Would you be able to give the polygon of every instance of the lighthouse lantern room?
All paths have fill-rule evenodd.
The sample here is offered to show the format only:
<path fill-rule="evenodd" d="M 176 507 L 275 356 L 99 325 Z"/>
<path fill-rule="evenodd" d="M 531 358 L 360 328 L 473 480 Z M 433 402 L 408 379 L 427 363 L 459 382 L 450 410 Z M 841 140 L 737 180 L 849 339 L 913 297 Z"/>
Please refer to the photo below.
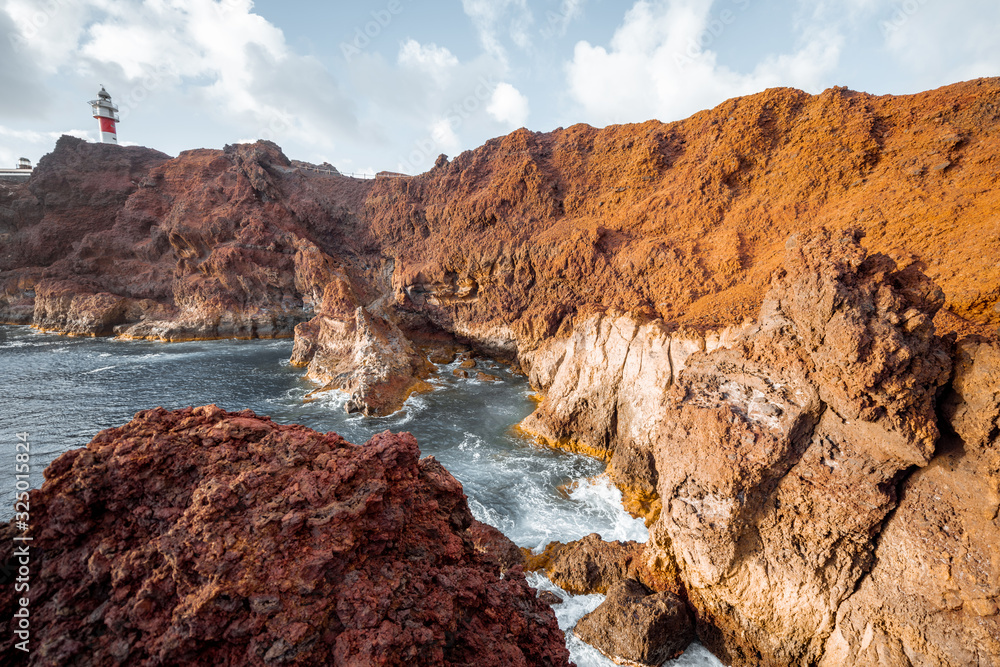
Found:
<path fill-rule="evenodd" d="M 93 115 L 99 122 L 102 143 L 117 144 L 116 123 L 120 120 L 118 114 L 118 107 L 112 103 L 110 94 L 102 86 L 97 99 L 90 102 L 93 110 Z"/>

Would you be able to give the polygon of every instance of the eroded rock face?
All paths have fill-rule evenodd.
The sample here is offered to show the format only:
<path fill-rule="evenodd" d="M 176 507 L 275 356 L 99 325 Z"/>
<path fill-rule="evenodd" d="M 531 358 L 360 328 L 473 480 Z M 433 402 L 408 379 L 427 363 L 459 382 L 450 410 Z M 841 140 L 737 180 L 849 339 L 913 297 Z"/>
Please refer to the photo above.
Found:
<path fill-rule="evenodd" d="M 53 153 L 44 158 L 20 197 L 4 206 L 10 217 L 0 222 L 7 252 L 0 260 L 0 319 L 70 333 L 168 340 L 291 336 L 293 327 L 309 317 L 330 276 L 326 267 L 341 267 L 343 275 L 358 275 L 330 256 L 328 250 L 355 257 L 367 255 L 365 237 L 355 232 L 352 208 L 368 186 L 344 178 L 314 179 L 293 167 L 278 148 L 267 142 L 209 150 L 188 151 L 173 159 L 149 149 L 106 147 L 63 136 Z M 25 318 L 26 304 L 32 303 L 31 318 Z"/>
<path fill-rule="evenodd" d="M 362 181 L 290 161 L 270 142 L 185 152 L 173 159 L 148 149 L 104 147 L 65 137 L 41 162 L 29 184 L 4 189 L 0 199 L 0 320 L 62 331 L 161 339 L 290 336 L 295 325 L 314 316 L 330 274 L 341 274 L 369 313 L 374 302 L 465 339 L 481 349 L 510 358 L 531 352 L 579 327 L 596 329 L 610 364 L 606 372 L 583 373 L 583 379 L 615 381 L 620 337 L 631 338 L 632 362 L 655 354 L 665 332 L 687 328 L 701 333 L 739 325 L 756 315 L 787 236 L 802 229 L 861 227 L 870 232 L 870 246 L 904 266 L 920 265 L 945 291 L 939 326 L 991 335 L 1000 321 L 996 289 L 1000 269 L 980 259 L 1000 253 L 992 227 L 1000 193 L 990 161 L 997 145 L 995 108 L 1000 101 L 1000 82 L 986 78 L 907 97 L 873 96 L 838 88 L 814 96 L 784 88 L 732 100 L 680 122 L 591 128 L 582 124 L 548 133 L 513 132 L 413 177 Z M 610 457 L 617 447 L 599 417 L 619 417 L 622 425 L 641 424 L 651 403 L 638 406 L 634 418 L 611 410 L 632 404 L 559 379 L 573 401 L 554 396 L 536 420 L 536 433 Z M 636 507 L 655 515 L 652 479 L 636 486 Z M 591 327 L 594 313 L 627 314 L 632 322 L 611 315 Z M 623 468 L 646 465 L 629 453 Z M 576 361 L 565 360 L 567 380 Z"/>
<path fill-rule="evenodd" d="M 210 406 L 173 412 L 157 409 L 139 413 L 128 425 L 102 432 L 85 448 L 64 454 L 47 469 L 43 489 L 32 492 L 32 664 L 126 665 L 177 664 L 232 665 L 568 665 L 568 654 L 551 608 L 538 601 L 518 569 L 503 576 L 497 561 L 479 554 L 468 531 L 473 522 L 460 484 L 432 458 L 422 460 L 412 435 L 383 433 L 360 448 L 332 433 L 319 434 L 299 426 L 281 426 L 247 411 L 231 413 Z M 5 586 L 0 596 L 0 613 L 7 633 L 15 604 L 13 586 Z M 12 523 L 0 528 L 0 557 L 7 563 L 15 531 Z"/>
<path fill-rule="evenodd" d="M 927 279 L 911 270 L 897 271 L 888 257 L 866 254 L 858 234 L 824 233 L 788 242 L 785 270 L 777 273 L 758 322 L 731 349 L 693 355 L 672 391 L 675 403 L 665 419 L 655 454 L 663 509 L 653 534 L 668 536 L 698 613 L 703 641 L 734 664 L 761 665 L 813 664 L 823 656 L 838 610 L 875 563 L 876 538 L 898 501 L 896 485 L 913 465 L 928 465 L 938 434 L 933 398 L 950 376 L 950 358 L 942 341 L 934 336 L 931 321 L 941 304 L 940 294 Z"/>
<path fill-rule="evenodd" d="M 640 667 L 659 667 L 664 661 L 680 656 L 694 638 L 694 631 L 687 605 L 671 592 L 655 593 L 637 581 L 626 579 L 611 587 L 604 602 L 593 611 L 580 619 L 574 630 L 577 637 L 594 646 L 618 664 Z"/>
<path fill-rule="evenodd" d="M 327 284 L 318 315 L 309 322 L 298 325 L 295 330 L 295 344 L 291 360 L 294 365 L 307 366 L 307 376 L 324 384 L 326 389 L 337 389 L 350 395 L 345 407 L 348 412 L 361 412 L 367 415 L 385 415 L 397 411 L 413 391 L 425 385 L 421 379 L 429 375 L 433 367 L 396 324 L 389 313 L 377 305 L 367 308 L 362 305 L 345 278 L 335 277 Z"/>
<path fill-rule="evenodd" d="M 828 642 L 823 667 L 844 664 L 915 665 L 995 665 L 1000 655 L 1000 516 L 1000 348 L 981 340 L 967 339 L 958 345 L 952 389 L 943 401 L 943 412 L 953 432 L 946 435 L 940 447 L 941 453 L 904 483 L 899 504 L 879 538 L 876 565 L 850 600 L 838 611 L 836 629 Z"/>
<path fill-rule="evenodd" d="M 622 491 L 626 508 L 636 514 L 654 518 L 659 510 L 656 470 L 652 455 L 657 434 L 656 426 L 668 409 L 670 389 L 692 353 L 729 346 L 740 329 L 729 329 L 705 335 L 690 331 L 670 331 L 662 319 L 642 323 L 633 316 L 623 313 L 600 313 L 584 318 L 574 325 L 569 336 L 554 338 L 520 357 L 532 383 L 545 396 L 537 410 L 519 424 L 522 430 L 551 445 L 608 460 L 610 477 Z"/>

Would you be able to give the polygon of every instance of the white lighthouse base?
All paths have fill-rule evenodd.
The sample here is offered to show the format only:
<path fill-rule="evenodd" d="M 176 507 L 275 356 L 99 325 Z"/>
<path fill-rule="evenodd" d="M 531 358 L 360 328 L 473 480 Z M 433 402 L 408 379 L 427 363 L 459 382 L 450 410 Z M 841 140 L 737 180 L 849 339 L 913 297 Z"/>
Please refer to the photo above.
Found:
<path fill-rule="evenodd" d="M 115 133 L 101 132 L 101 143 L 116 144 L 118 143 L 117 136 Z"/>

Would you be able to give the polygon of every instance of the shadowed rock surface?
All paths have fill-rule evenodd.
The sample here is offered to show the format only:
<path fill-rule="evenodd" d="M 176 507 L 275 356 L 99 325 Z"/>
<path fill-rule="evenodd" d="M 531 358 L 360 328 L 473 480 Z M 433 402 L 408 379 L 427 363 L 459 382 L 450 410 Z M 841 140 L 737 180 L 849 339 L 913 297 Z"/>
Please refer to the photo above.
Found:
<path fill-rule="evenodd" d="M 197 664 L 202 665 L 568 665 L 568 653 L 551 608 L 537 600 L 518 569 L 503 576 L 495 559 L 480 555 L 468 530 L 474 524 L 460 484 L 432 458 L 420 460 L 416 441 L 408 434 L 378 434 L 363 447 L 298 426 L 280 426 L 248 411 L 230 413 L 210 406 L 171 412 L 160 409 L 141 412 L 126 426 L 101 432 L 86 448 L 67 452 L 48 467 L 44 487 L 32 493 L 31 665 Z M 12 585 L 0 591 L 0 612 L 7 637 L 16 599 Z M 15 530 L 13 523 L 0 527 L 0 558 L 8 562 Z"/>
<path fill-rule="evenodd" d="M 838 642 L 829 640 L 839 617 L 858 604 L 883 569 L 886 586 L 927 585 L 929 575 L 913 572 L 909 559 L 893 560 L 895 526 L 915 526 L 913 521 L 899 521 L 921 480 L 941 465 L 945 452 L 936 455 L 939 434 L 936 399 L 952 378 L 950 343 L 934 335 L 932 320 L 943 299 L 939 288 L 912 267 L 900 271 L 886 256 L 866 253 L 856 233 L 826 233 L 788 240 L 785 268 L 776 274 L 757 324 L 747 329 L 729 348 L 691 355 L 672 390 L 673 406 L 662 418 L 655 454 L 662 511 L 652 530 L 653 542 L 676 557 L 699 621 L 699 634 L 721 657 L 735 665 L 870 664 L 858 655 L 841 663 L 830 657 Z M 916 633 L 966 636 L 961 617 L 927 616 L 932 607 L 923 600 L 910 618 Z M 943 515 L 964 511 L 959 497 L 942 498 L 941 517 L 925 519 L 929 530 L 948 536 L 950 528 Z M 928 641 L 909 653 L 912 664 L 942 664 Z M 988 522 L 980 535 L 989 554 L 1000 544 L 1000 529 Z M 949 559 L 965 557 L 965 547 L 944 541 L 936 553 Z M 994 618 L 976 620 L 981 623 L 999 629 Z M 841 630 L 839 643 L 851 645 Z"/>
<path fill-rule="evenodd" d="M 862 664 L 993 665 L 1000 661 L 1000 461 L 1000 348 L 971 337 L 958 345 L 953 383 L 942 401 L 947 431 L 939 448 L 941 453 L 902 485 L 899 504 L 880 537 L 877 563 L 856 593 L 838 612 L 836 629 L 830 639 L 823 665 Z"/>
<path fill-rule="evenodd" d="M 687 605 L 671 592 L 655 593 L 636 580 L 627 579 L 614 584 L 608 591 L 606 600 L 592 612 L 581 618 L 574 630 L 577 637 L 594 646 L 618 664 L 640 667 L 658 667 L 667 659 L 679 657 L 694 638 L 694 631 Z"/>

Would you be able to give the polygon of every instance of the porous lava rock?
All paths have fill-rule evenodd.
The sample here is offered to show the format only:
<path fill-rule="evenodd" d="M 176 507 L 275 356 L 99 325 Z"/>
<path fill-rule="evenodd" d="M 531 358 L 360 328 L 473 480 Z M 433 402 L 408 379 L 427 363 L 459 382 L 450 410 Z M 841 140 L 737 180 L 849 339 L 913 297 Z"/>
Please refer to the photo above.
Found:
<path fill-rule="evenodd" d="M 433 458 L 420 459 L 416 440 L 409 434 L 380 433 L 363 446 L 352 445 L 333 433 L 320 434 L 299 426 L 283 426 L 247 411 L 229 413 L 212 406 L 169 412 L 160 408 L 139 413 L 128 425 L 100 432 L 86 448 L 68 452 L 49 465 L 43 487 L 31 493 L 31 651 L 27 662 L 34 665 L 390 665 L 568 665 L 568 653 L 551 608 L 539 601 L 517 569 L 502 576 L 498 563 L 478 553 L 468 529 L 474 524 L 460 484 Z M 13 585 L 0 591 L 0 614 L 7 637 L 16 603 Z M 0 559 L 10 561 L 15 525 L 0 527 Z"/>
<path fill-rule="evenodd" d="M 446 332 L 496 356 L 526 358 L 543 345 L 586 327 L 623 333 L 649 325 L 632 340 L 626 363 L 657 353 L 656 342 L 686 329 L 685 341 L 754 319 L 792 233 L 862 228 L 873 251 L 885 253 L 902 267 L 917 265 L 944 290 L 937 330 L 995 336 L 1000 320 L 1000 268 L 981 259 L 1000 253 L 993 226 L 1000 195 L 992 157 L 997 154 L 1000 79 L 981 79 L 909 96 L 875 96 L 834 87 L 817 96 L 785 88 L 737 98 L 684 120 L 593 128 L 582 124 L 545 133 L 517 130 L 413 177 L 359 180 L 290 160 L 271 142 L 183 152 L 174 159 L 149 149 L 100 146 L 64 136 L 27 184 L 4 186 L 0 198 L 0 320 L 66 332 L 160 339 L 292 336 L 296 325 L 315 316 L 331 274 L 349 283 L 360 308 L 393 326 Z M 605 373 L 583 373 L 572 403 L 542 405 L 532 432 L 610 459 L 619 445 L 630 449 L 621 463 L 647 466 L 633 446 L 644 410 L 655 408 L 655 395 L 634 415 L 611 383 L 607 397 L 586 383 L 616 379 L 614 366 Z M 340 338 L 316 338 L 323 321 L 299 329 L 303 364 Z M 647 475 L 630 499 L 641 512 L 656 514 L 655 481 Z M 587 396 L 598 401 L 592 415 L 582 402 Z"/>
<path fill-rule="evenodd" d="M 525 563 L 525 556 L 519 548 L 497 528 L 479 521 L 474 521 L 472 525 L 468 528 L 467 533 L 472 542 L 474 548 L 479 552 L 495 559 L 505 571 L 517 566 L 523 567 Z"/>
<path fill-rule="evenodd" d="M 683 653 L 694 637 L 694 629 L 687 606 L 679 597 L 669 592 L 655 593 L 635 580 L 627 579 L 614 584 L 608 591 L 606 599 L 594 610 L 580 619 L 574 629 L 574 633 L 578 638 L 595 647 L 618 664 L 636 667 L 659 667 L 662 663 Z"/>

